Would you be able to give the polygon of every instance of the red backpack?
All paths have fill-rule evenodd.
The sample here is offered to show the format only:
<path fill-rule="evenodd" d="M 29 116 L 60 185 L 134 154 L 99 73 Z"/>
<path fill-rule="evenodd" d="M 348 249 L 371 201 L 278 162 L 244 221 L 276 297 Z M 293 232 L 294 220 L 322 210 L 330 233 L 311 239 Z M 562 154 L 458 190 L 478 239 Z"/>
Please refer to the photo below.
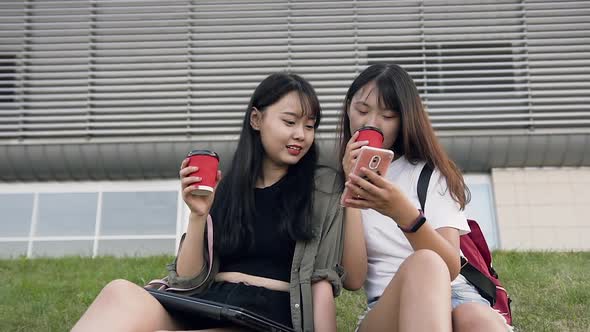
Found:
<path fill-rule="evenodd" d="M 461 273 L 478 291 L 485 299 L 489 301 L 493 308 L 501 314 L 509 325 L 512 325 L 512 318 L 510 305 L 511 300 L 506 290 L 498 279 L 498 275 L 492 266 L 492 259 L 490 251 L 484 236 L 479 226 L 475 220 L 467 219 L 471 232 L 460 237 L 460 248 L 464 257 L 461 257 Z M 424 210 L 428 186 L 433 169 L 426 163 L 420 174 L 418 185 L 418 196 L 422 210 Z"/>

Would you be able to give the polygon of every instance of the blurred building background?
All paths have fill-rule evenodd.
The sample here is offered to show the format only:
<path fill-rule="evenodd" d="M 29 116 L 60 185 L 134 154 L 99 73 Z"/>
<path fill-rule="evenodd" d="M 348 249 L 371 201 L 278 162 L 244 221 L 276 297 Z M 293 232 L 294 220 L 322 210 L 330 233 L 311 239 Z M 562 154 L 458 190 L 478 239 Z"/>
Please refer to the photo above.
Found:
<path fill-rule="evenodd" d="M 316 87 L 325 115 L 318 133 L 323 161 L 335 166 L 334 141 L 338 116 L 346 89 L 356 75 L 368 65 L 377 62 L 400 63 L 415 79 L 441 142 L 464 171 L 473 197 L 466 214 L 479 221 L 492 248 L 528 250 L 590 250 L 590 220 L 585 212 L 590 203 L 590 1 L 487 0 L 355 1 L 238 0 L 234 1 L 148 0 L 1 0 L 0 5 L 0 257 L 24 256 L 173 254 L 188 214 L 179 193 L 177 173 L 181 159 L 193 148 L 210 148 L 222 155 L 222 169 L 230 162 L 247 102 L 256 84 L 272 72 L 285 70 L 301 74 Z"/>

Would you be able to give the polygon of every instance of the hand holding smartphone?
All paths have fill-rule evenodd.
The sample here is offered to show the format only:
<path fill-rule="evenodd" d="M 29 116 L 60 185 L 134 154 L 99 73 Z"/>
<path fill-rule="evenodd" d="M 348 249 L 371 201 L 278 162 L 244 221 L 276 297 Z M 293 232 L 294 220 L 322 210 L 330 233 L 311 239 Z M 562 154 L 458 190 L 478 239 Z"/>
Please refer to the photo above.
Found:
<path fill-rule="evenodd" d="M 379 176 L 385 176 L 389 166 L 393 160 L 394 154 L 391 150 L 384 149 L 367 146 L 360 147 L 359 155 L 351 172 L 357 176 L 361 176 L 360 168 L 364 167 L 369 170 L 376 172 Z M 341 205 L 345 206 L 346 199 L 354 199 L 352 192 L 345 188 L 341 198 Z"/>

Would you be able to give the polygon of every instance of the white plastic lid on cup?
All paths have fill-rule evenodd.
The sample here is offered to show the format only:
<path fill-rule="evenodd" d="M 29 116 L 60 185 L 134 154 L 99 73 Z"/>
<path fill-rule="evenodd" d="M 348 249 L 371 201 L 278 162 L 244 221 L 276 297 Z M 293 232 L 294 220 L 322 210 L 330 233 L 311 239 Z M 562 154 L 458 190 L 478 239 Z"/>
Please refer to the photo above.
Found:
<path fill-rule="evenodd" d="M 197 189 L 192 191 L 191 194 L 197 196 L 207 196 L 213 193 L 213 188 L 209 186 L 208 186 L 201 185 L 197 186 Z"/>
<path fill-rule="evenodd" d="M 190 151 L 187 155 L 187 157 L 190 157 L 196 155 L 207 155 L 211 156 L 215 158 L 219 161 L 219 157 L 217 153 L 209 150 L 199 149 L 198 149 Z"/>

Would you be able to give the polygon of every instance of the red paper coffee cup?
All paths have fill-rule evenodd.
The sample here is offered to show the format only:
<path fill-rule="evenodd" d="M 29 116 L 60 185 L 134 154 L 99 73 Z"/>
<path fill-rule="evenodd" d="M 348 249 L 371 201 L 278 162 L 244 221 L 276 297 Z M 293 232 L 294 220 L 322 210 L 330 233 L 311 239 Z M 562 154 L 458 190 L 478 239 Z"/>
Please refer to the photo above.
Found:
<path fill-rule="evenodd" d="M 359 133 L 357 141 L 369 141 L 368 146 L 378 148 L 382 148 L 384 139 L 382 131 L 378 128 L 369 126 L 364 126 L 357 130 Z"/>
<path fill-rule="evenodd" d="M 188 153 L 189 162 L 188 166 L 197 166 L 199 169 L 188 176 L 194 176 L 201 177 L 201 182 L 197 183 L 197 189 L 191 192 L 195 195 L 205 196 L 211 194 L 216 186 L 217 178 L 217 173 L 219 161 L 218 155 L 214 152 L 207 150 L 194 150 Z"/>

